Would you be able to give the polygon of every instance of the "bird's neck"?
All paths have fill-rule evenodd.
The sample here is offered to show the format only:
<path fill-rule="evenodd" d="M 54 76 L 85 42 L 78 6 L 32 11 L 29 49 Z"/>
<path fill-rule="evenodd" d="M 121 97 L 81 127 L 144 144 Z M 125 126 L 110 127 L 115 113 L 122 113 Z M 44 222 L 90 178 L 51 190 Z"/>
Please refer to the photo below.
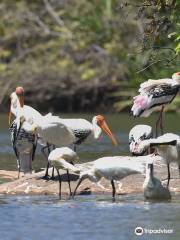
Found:
<path fill-rule="evenodd" d="M 95 139 L 99 139 L 100 136 L 102 132 L 101 128 L 96 124 L 98 123 L 92 122 L 92 126 L 94 137 Z"/>

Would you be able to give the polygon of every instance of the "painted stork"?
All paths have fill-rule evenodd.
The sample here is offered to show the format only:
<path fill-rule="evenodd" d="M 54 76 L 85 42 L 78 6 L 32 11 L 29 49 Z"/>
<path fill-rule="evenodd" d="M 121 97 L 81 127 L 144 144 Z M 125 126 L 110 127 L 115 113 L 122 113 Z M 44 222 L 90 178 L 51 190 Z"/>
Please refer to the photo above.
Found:
<path fill-rule="evenodd" d="M 106 157 L 100 158 L 92 162 L 85 163 L 81 164 L 76 164 L 75 167 L 79 168 L 80 172 L 80 178 L 78 183 L 74 191 L 73 196 L 75 196 L 77 190 L 83 180 L 87 178 L 91 181 L 94 182 L 99 182 L 99 180 L 103 177 L 111 181 L 112 189 L 112 196 L 113 200 L 115 199 L 115 195 L 116 191 L 115 187 L 114 180 L 120 180 L 130 175 L 137 174 L 145 174 L 146 164 L 148 163 L 152 163 L 157 157 L 158 156 L 148 155 L 146 156 L 140 156 L 136 157 L 128 156 L 120 156 Z"/>
<path fill-rule="evenodd" d="M 167 165 L 168 175 L 168 179 L 167 186 L 169 186 L 170 178 L 170 164 L 171 162 L 175 162 L 178 164 L 179 170 L 179 175 L 180 173 L 180 136 L 177 135 L 172 133 L 167 133 L 165 134 L 160 136 L 156 138 L 148 139 L 150 140 L 145 140 L 140 142 L 136 150 L 141 152 L 148 149 L 149 148 L 153 147 L 153 148 L 157 149 L 157 153 L 160 155 Z"/>
<path fill-rule="evenodd" d="M 11 133 L 13 137 L 13 141 L 12 143 L 16 156 L 17 156 L 14 142 L 15 142 L 18 137 L 19 132 L 23 132 L 20 134 L 23 135 L 23 139 L 27 138 L 27 141 L 32 138 L 33 134 L 37 140 L 38 138 L 38 142 L 41 146 L 41 150 L 46 159 L 47 159 L 52 147 L 54 148 L 55 147 L 48 143 L 43 141 L 40 137 L 35 134 L 30 133 L 23 128 L 22 127 L 22 131 L 20 130 L 22 126 L 21 120 L 23 122 L 23 126 L 27 129 L 31 126 L 30 124 L 37 121 L 40 118 L 44 116 L 39 113 L 39 112 L 30 106 L 26 105 L 24 105 L 24 89 L 21 87 L 17 87 L 15 91 L 11 94 L 10 98 L 11 102 L 9 114 L 9 126 L 11 123 L 12 116 L 13 114 L 16 118 L 16 125 L 13 124 L 10 128 Z M 46 173 L 44 178 L 48 178 L 48 174 L 49 162 L 48 165 L 46 169 Z M 46 150 L 48 151 L 46 154 Z M 22 154 L 19 152 L 18 150 L 19 154 Z M 23 143 L 24 142 L 20 143 L 23 144 Z"/>
<path fill-rule="evenodd" d="M 67 147 L 63 147 L 61 148 L 57 148 L 52 151 L 51 152 L 49 155 L 48 160 L 51 166 L 55 167 L 56 171 L 57 169 L 59 184 L 59 196 L 61 199 L 61 181 L 62 183 L 60 172 L 59 174 L 59 169 L 62 169 L 67 171 L 67 173 L 69 188 L 70 196 L 72 195 L 70 183 L 70 179 L 69 172 L 70 171 L 77 173 L 79 173 L 80 172 L 78 168 L 76 168 L 73 164 L 77 162 L 79 158 L 78 157 L 76 153 L 71 149 Z"/>
<path fill-rule="evenodd" d="M 153 134 L 152 127 L 148 125 L 136 125 L 130 130 L 129 135 L 129 145 L 130 153 L 135 156 L 137 156 L 144 155 L 146 152 L 147 151 L 142 149 L 142 152 L 139 151 L 138 148 L 139 143 L 143 140 L 149 139 L 153 137 Z"/>
<path fill-rule="evenodd" d="M 154 177 L 153 166 L 153 164 L 147 164 L 146 169 L 146 176 L 145 180 L 143 184 L 144 193 L 144 197 L 147 199 L 159 199 L 166 200 L 171 199 L 171 195 L 169 189 L 167 187 L 163 186 L 160 180 Z"/>
<path fill-rule="evenodd" d="M 151 80 L 151 79 L 145 82 L 140 85 L 139 93 L 141 93 L 139 95 L 134 97 L 134 103 L 131 109 L 132 113 L 133 111 L 133 116 L 138 117 L 140 116 L 147 117 L 153 112 L 156 107 L 161 107 L 161 109 L 159 117 L 156 123 L 156 138 L 158 134 L 158 124 L 160 127 L 162 135 L 163 133 L 162 116 L 165 105 L 171 103 L 177 94 L 179 90 L 180 86 L 180 72 L 179 72 L 172 74 L 172 79 L 166 78 L 168 79 Z"/>

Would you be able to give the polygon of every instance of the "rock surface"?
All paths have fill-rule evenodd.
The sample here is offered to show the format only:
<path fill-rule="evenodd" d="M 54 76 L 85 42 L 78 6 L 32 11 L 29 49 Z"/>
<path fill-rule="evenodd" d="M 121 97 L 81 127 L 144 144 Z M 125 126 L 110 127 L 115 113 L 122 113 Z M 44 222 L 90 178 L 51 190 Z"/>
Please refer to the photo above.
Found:
<path fill-rule="evenodd" d="M 43 171 L 29 175 L 21 176 L 17 179 L 18 174 L 17 171 L 10 171 L 0 170 L 0 179 L 5 182 L 0 185 L 0 194 L 38 194 L 36 195 L 43 194 L 58 194 L 59 187 L 58 178 L 56 174 L 54 180 L 45 180 L 42 178 L 46 172 Z M 121 194 L 140 193 L 142 192 L 142 187 L 144 180 L 144 176 L 140 175 L 132 175 L 125 178 L 120 182 L 116 182 L 116 186 L 117 194 Z M 84 180 L 81 185 L 78 189 L 77 194 L 104 193 L 111 193 L 111 187 L 110 182 L 103 178 L 98 184 L 90 182 L 88 179 Z M 176 165 L 171 165 L 171 174 L 172 178 L 170 182 L 170 190 L 173 192 L 180 192 L 180 181 Z M 62 184 L 62 194 L 66 195 L 69 194 L 69 190 L 68 185 L 66 172 L 61 170 Z M 161 179 L 165 179 L 167 175 L 167 171 L 165 166 L 161 167 L 156 167 L 155 176 Z M 71 181 L 71 186 L 73 192 L 77 184 L 78 180 L 78 176 L 73 174 L 70 175 Z"/>

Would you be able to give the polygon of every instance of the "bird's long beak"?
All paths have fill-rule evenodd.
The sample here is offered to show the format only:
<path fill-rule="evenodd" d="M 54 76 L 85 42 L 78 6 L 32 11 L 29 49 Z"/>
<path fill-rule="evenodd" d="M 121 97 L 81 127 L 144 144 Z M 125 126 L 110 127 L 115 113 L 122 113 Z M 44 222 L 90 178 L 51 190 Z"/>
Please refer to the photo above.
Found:
<path fill-rule="evenodd" d="M 22 108 L 24 105 L 24 95 L 22 94 L 23 95 L 19 95 L 18 97 L 20 105 Z"/>
<path fill-rule="evenodd" d="M 99 125 L 102 129 L 109 137 L 112 141 L 113 144 L 116 145 L 118 144 L 116 139 L 112 133 L 105 120 L 103 120 Z"/>

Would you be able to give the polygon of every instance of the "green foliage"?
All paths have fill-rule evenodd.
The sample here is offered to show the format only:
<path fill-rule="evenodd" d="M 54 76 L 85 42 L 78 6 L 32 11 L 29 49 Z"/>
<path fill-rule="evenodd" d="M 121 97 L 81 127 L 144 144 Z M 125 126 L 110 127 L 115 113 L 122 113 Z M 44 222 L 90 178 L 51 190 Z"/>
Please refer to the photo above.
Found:
<path fill-rule="evenodd" d="M 0 85 L 4 86 L 0 102 L 18 83 L 33 91 L 52 94 L 50 98 L 58 98 L 59 93 L 75 98 L 82 95 L 82 102 L 91 102 L 97 106 L 97 96 L 101 96 L 103 90 L 106 111 L 106 102 L 113 107 L 109 110 L 120 111 L 128 108 L 132 103 L 132 97 L 137 94 L 137 89 L 140 83 L 149 78 L 171 77 L 172 73 L 178 71 L 180 46 L 179 24 L 178 1 L 149 1 L 129 0 L 125 2 L 118 0 L 69 0 L 65 1 L 53 0 L 40 0 L 36 1 L 22 0 L 1 0 L 0 5 Z M 88 99 L 90 90 L 92 99 Z M 79 107 L 84 107 L 86 103 L 82 103 Z M 41 102 L 43 94 L 38 97 Z M 34 101 L 33 97 L 28 101 Z"/>

